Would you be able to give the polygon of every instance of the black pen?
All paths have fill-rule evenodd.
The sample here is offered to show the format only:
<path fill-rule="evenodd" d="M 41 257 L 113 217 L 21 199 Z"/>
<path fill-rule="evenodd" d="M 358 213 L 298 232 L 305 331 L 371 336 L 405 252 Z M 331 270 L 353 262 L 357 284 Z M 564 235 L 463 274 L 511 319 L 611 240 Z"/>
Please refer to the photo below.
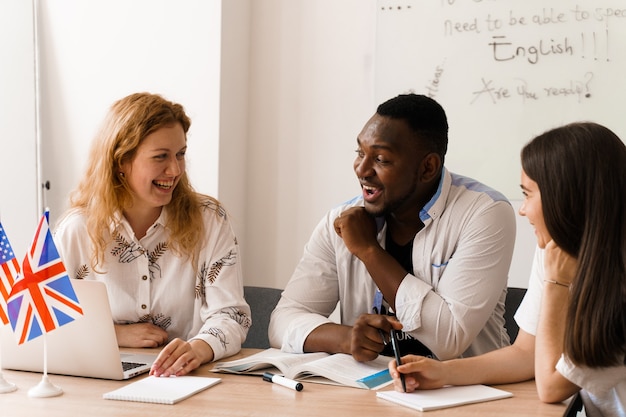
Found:
<path fill-rule="evenodd" d="M 391 329 L 390 333 L 390 337 L 394 354 L 395 355 L 395 359 L 398 366 L 402 364 L 400 352 L 398 344 L 397 333 L 395 329 Z M 402 385 L 403 391 L 404 392 L 406 392 L 406 387 L 404 374 L 399 372 Z"/>

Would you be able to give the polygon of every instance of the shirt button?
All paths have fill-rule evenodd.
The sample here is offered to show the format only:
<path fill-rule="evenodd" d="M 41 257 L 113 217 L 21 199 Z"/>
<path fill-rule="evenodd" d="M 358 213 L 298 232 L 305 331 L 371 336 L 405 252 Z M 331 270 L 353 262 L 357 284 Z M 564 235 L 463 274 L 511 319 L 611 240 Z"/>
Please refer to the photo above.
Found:
<path fill-rule="evenodd" d="M 143 281 L 147 280 L 147 276 L 145 274 L 143 277 L 142 275 L 142 280 L 145 280 Z"/>
<path fill-rule="evenodd" d="M 141 308 L 145 310 L 147 307 L 144 303 L 143 305 L 142 303 Z"/>

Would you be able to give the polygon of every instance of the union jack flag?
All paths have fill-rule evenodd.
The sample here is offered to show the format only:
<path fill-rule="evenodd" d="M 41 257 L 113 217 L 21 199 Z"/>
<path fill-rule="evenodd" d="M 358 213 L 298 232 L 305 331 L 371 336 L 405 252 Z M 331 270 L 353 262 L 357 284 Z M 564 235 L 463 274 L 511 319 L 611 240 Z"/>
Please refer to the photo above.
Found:
<path fill-rule="evenodd" d="M 31 249 L 27 252 L 22 265 L 22 275 L 15 280 L 8 300 L 7 307 L 10 322 L 19 344 L 29 341 L 68 323 L 82 316 L 83 312 L 68 275 L 53 240 L 49 227 L 49 212 L 46 210 L 39 223 Z"/>
<path fill-rule="evenodd" d="M 5 326 L 9 321 L 6 308 L 6 304 L 12 287 L 16 278 L 20 272 L 20 267 L 12 249 L 5 231 L 0 222 L 0 293 L 2 297 L 0 300 L 0 319 Z"/>

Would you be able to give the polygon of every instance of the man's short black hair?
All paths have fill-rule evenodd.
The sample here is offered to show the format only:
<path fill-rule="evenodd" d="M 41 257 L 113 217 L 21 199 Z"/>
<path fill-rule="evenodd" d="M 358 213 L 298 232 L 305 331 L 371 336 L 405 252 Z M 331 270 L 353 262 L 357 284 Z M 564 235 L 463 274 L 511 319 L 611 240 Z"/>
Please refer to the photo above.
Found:
<path fill-rule="evenodd" d="M 426 146 L 433 152 L 438 153 L 443 161 L 445 155 L 447 151 L 448 137 L 448 127 L 447 118 L 444 110 L 438 102 L 426 96 L 411 93 L 399 95 L 386 101 L 378 106 L 377 111 L 379 115 L 395 119 L 405 120 L 409 126 L 416 134 L 422 145 Z"/>

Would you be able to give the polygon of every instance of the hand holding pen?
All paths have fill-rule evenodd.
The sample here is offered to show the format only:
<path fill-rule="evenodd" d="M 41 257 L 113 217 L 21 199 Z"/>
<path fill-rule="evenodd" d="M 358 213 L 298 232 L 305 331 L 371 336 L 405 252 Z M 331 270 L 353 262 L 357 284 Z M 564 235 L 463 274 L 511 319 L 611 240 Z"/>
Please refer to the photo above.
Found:
<path fill-rule="evenodd" d="M 418 389 L 427 390 L 440 388 L 446 385 L 451 385 L 452 381 L 449 378 L 451 377 L 449 368 L 446 367 L 447 362 L 434 359 L 419 355 L 409 354 L 402 357 L 402 364 L 398 366 L 395 359 L 389 360 L 389 371 L 394 380 L 394 386 L 397 391 L 403 391 L 405 386 L 407 392 L 412 392 Z M 405 378 L 405 385 L 402 384 L 402 378 Z"/>
<path fill-rule="evenodd" d="M 396 362 L 396 366 L 402 365 L 401 357 L 398 340 L 397 331 L 392 327 L 390 330 L 390 337 L 389 337 L 392 347 Z M 375 299 L 375 304 L 376 304 L 373 308 L 374 314 L 380 314 L 380 307 L 378 307 L 382 305 L 382 294 L 378 290 Z M 385 338 L 385 334 L 381 328 L 378 328 L 379 336 L 380 334 L 384 347 L 388 343 Z M 403 374 L 400 374 L 401 383 L 402 383 L 403 392 L 406 392 L 406 384 L 405 379 Z"/>
<path fill-rule="evenodd" d="M 401 323 L 393 316 L 388 315 L 379 313 L 379 309 L 375 306 L 373 308 L 374 315 L 379 315 L 382 321 L 378 320 L 369 322 L 369 325 L 375 328 L 378 332 L 381 341 L 384 347 L 385 347 L 392 342 L 390 332 L 394 330 L 399 331 L 402 327 Z"/>
<path fill-rule="evenodd" d="M 378 328 L 378 332 L 382 340 L 383 345 L 386 346 L 388 342 L 387 341 L 385 337 L 385 334 L 381 328 Z M 374 314 L 379 314 L 378 308 L 377 307 L 373 307 L 373 310 Z"/>
<path fill-rule="evenodd" d="M 351 329 L 349 337 L 350 342 L 349 350 L 345 353 L 350 353 L 357 361 L 362 362 L 370 361 L 376 359 L 385 348 L 385 344 L 389 345 L 389 329 L 394 328 L 399 329 L 403 326 L 393 317 L 384 315 L 368 314 L 363 314 L 357 318 Z"/>

